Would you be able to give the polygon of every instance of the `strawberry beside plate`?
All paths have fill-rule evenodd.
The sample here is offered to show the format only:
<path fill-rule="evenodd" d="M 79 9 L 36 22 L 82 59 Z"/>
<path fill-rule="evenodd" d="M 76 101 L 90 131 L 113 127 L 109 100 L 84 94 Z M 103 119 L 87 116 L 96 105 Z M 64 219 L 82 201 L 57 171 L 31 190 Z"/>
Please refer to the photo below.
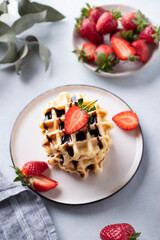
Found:
<path fill-rule="evenodd" d="M 136 73 L 136 72 L 140 71 L 150 64 L 156 56 L 158 52 L 159 46 L 159 44 L 149 45 L 150 51 L 150 56 L 149 60 L 145 63 L 139 62 L 140 61 L 131 62 L 127 61 L 129 62 L 120 61 L 115 67 L 114 65 L 114 69 L 113 73 L 104 72 L 100 71 L 95 73 L 97 74 L 106 77 L 122 77 L 129 76 Z M 131 12 L 135 12 L 138 11 L 138 10 L 132 7 L 125 5 L 115 4 L 111 4 L 113 5 L 110 5 L 100 6 L 106 9 L 110 11 L 114 9 L 119 9 L 123 16 L 124 15 Z M 83 43 L 87 42 L 86 40 L 80 37 L 75 28 L 74 27 L 73 36 L 73 49 L 78 49 Z M 95 64 L 88 62 L 90 63 L 83 63 L 85 66 L 86 67 L 94 73 L 97 67 Z M 109 43 L 110 44 L 109 34 L 108 34 L 104 36 L 104 43 L 107 44 Z M 122 28 L 120 21 L 118 21 L 118 28 Z M 149 23 L 151 24 L 151 22 L 149 19 Z"/>

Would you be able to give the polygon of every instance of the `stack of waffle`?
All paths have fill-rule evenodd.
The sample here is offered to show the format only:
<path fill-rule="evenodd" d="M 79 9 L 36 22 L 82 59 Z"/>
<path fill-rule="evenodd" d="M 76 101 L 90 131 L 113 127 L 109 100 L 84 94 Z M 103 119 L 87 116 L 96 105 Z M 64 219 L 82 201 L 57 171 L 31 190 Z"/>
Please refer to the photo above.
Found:
<path fill-rule="evenodd" d="M 111 144 L 110 130 L 113 128 L 113 123 L 105 119 L 107 115 L 107 111 L 102 108 L 97 104 L 95 104 L 96 110 L 89 113 L 92 117 L 91 123 L 86 125 L 84 128 L 77 132 L 69 135 L 65 134 L 64 128 L 65 114 L 70 107 L 77 105 L 78 99 L 83 98 L 83 104 L 87 105 L 92 102 L 92 100 L 86 99 L 81 94 L 77 93 L 72 98 L 67 92 L 62 92 L 56 100 L 50 101 L 44 110 L 45 120 L 39 125 L 45 137 L 42 144 L 49 157 L 48 162 L 51 166 L 57 164 L 60 168 L 68 172 L 75 173 L 79 175 L 84 178 L 88 177 L 90 169 L 97 174 L 102 171 L 102 164 L 105 159 L 105 153 L 108 151 Z"/>

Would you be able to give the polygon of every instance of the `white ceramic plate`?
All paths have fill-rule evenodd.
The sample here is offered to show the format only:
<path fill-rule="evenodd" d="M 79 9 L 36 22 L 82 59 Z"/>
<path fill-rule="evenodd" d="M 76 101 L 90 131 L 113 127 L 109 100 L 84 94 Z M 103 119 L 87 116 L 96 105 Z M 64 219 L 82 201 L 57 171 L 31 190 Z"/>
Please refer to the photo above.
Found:
<path fill-rule="evenodd" d="M 96 70 L 96 66 L 92 64 L 87 63 L 83 63 L 88 69 L 94 72 L 99 75 L 106 77 L 125 77 L 134 74 L 150 64 L 156 56 L 158 54 L 159 44 L 149 45 L 150 51 L 150 56 L 149 60 L 145 64 L 138 61 L 132 62 L 128 62 L 120 61 L 114 68 L 113 66 L 114 71 L 113 73 L 101 72 L 96 73 L 95 70 Z M 107 10 L 118 9 L 119 7 L 122 14 L 123 15 L 130 12 L 134 12 L 138 10 L 134 8 L 126 5 L 117 4 L 113 4 L 111 5 L 107 5 L 101 6 Z M 75 49 L 77 49 L 84 43 L 88 41 L 80 37 L 76 31 L 76 30 L 74 27 L 73 34 L 73 48 Z M 110 44 L 109 35 L 109 34 L 104 36 L 104 43 L 106 44 Z M 122 28 L 122 27 L 119 20 L 119 23 L 118 28 Z M 151 24 L 151 20 L 149 19 L 150 24 Z"/>
<path fill-rule="evenodd" d="M 75 174 L 70 174 L 56 167 L 52 167 L 44 173 L 49 177 L 58 181 L 58 187 L 47 192 L 41 193 L 40 194 L 48 199 L 61 203 L 70 204 L 82 204 L 94 202 L 110 196 L 125 186 L 134 175 L 141 161 L 143 149 L 143 141 L 140 127 L 139 127 L 132 131 L 126 131 L 122 130 L 115 125 L 114 129 L 111 131 L 111 135 L 113 142 L 109 152 L 106 156 L 103 166 L 104 170 L 100 175 L 92 174 L 86 179 L 82 179 Z M 43 119 L 42 109 L 44 108 L 49 101 L 57 97 L 60 92 L 65 91 L 69 92 L 71 95 L 79 92 L 88 97 L 98 99 L 99 105 L 108 110 L 108 119 L 112 120 L 112 116 L 122 111 L 130 110 L 129 106 L 121 99 L 108 91 L 96 87 L 81 85 L 74 85 L 70 86 L 64 86 L 48 91 L 34 99 L 21 113 L 17 119 L 12 132 L 11 139 L 11 156 L 14 164 L 20 168 L 28 161 L 33 161 L 37 160 L 46 161 L 47 157 L 42 146 L 42 141 L 43 137 L 38 125 Z"/>

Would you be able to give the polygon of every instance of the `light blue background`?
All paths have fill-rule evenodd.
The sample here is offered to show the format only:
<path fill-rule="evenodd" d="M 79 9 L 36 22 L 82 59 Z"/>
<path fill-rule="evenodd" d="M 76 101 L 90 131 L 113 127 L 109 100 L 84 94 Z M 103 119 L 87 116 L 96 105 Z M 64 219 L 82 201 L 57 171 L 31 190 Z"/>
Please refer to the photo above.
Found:
<path fill-rule="evenodd" d="M 24 107 L 27 104 L 34 98 L 45 91 L 58 86 L 77 83 L 82 84 L 87 84 L 104 88 L 112 92 L 120 97 L 129 104 L 132 109 L 138 114 L 144 137 L 144 155 L 139 170 L 129 184 L 119 192 L 107 199 L 93 204 L 80 206 L 71 206 L 59 204 L 42 199 L 44 202 L 55 225 L 60 240 L 91 240 L 95 240 L 99 239 L 99 232 L 104 226 L 112 223 L 127 222 L 133 225 L 137 231 L 143 232 L 139 240 L 160 240 L 160 134 L 160 55 L 154 60 L 152 64 L 142 71 L 130 77 L 113 79 L 100 77 L 91 72 L 78 62 L 72 51 L 72 35 L 73 27 L 75 22 L 74 18 L 79 16 L 80 8 L 84 6 L 86 1 L 72 0 L 48 0 L 44 2 L 54 7 L 65 15 L 66 19 L 60 22 L 54 23 L 45 23 L 39 28 L 38 24 L 31 30 L 24 33 L 25 36 L 31 32 L 41 39 L 51 50 L 52 54 L 49 70 L 45 73 L 43 64 L 34 49 L 23 65 L 21 75 L 17 76 L 12 67 L 0 70 L 0 131 L 1 135 L 0 140 L 0 167 L 6 177 L 12 182 L 15 175 L 10 167 L 12 164 L 9 149 L 9 143 L 12 128 L 17 116 Z M 101 5 L 115 3 L 126 4 L 138 8 L 146 14 L 156 24 L 160 24 L 159 9 L 160 11 L 160 0 L 140 0 L 128 1 L 130 0 L 102 1 L 87 1 L 92 5 Z M 17 17 L 15 12 L 16 6 L 16 1 L 12 0 L 11 12 Z"/>

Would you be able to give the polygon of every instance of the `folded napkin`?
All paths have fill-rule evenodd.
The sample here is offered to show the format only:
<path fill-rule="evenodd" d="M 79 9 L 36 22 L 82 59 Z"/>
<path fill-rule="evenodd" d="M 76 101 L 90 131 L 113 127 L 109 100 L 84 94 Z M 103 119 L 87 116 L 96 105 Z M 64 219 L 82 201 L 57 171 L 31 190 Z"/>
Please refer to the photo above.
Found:
<path fill-rule="evenodd" d="M 0 239 L 3 240 L 58 240 L 54 225 L 41 199 L 37 194 L 33 192 L 28 188 L 18 185 L 15 183 L 10 183 L 5 179 L 0 172 Z"/>

